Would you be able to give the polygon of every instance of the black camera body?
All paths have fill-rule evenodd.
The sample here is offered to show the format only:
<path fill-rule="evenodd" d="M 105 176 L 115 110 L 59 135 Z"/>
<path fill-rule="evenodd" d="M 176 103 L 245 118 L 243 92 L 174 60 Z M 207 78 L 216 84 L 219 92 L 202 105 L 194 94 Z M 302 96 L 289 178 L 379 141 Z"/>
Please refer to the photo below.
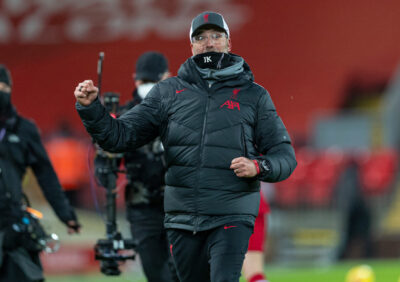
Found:
<path fill-rule="evenodd" d="M 39 252 L 44 251 L 47 253 L 51 253 L 56 252 L 59 248 L 59 240 L 57 235 L 53 233 L 49 234 L 45 231 L 43 227 L 39 221 L 40 218 L 34 213 L 41 214 L 41 213 L 29 207 L 25 210 L 23 210 L 21 219 L 11 225 L 11 231 L 13 235 L 12 237 L 14 241 L 12 245 L 21 244 L 26 250 L 34 252 Z"/>
<path fill-rule="evenodd" d="M 100 261 L 100 269 L 102 273 L 109 276 L 113 276 L 120 275 L 121 272 L 119 268 L 121 262 L 128 260 L 135 260 L 135 254 L 133 250 L 135 247 L 135 242 L 131 239 L 123 239 L 120 233 L 117 232 L 113 238 L 105 239 L 99 239 L 95 246 L 95 259 Z M 132 250 L 131 252 L 127 253 L 130 250 Z"/>
<path fill-rule="evenodd" d="M 112 115 L 118 115 L 120 98 L 120 94 L 119 93 L 111 92 L 108 92 L 104 93 L 102 98 L 103 104 L 106 109 L 113 117 L 117 117 Z"/>

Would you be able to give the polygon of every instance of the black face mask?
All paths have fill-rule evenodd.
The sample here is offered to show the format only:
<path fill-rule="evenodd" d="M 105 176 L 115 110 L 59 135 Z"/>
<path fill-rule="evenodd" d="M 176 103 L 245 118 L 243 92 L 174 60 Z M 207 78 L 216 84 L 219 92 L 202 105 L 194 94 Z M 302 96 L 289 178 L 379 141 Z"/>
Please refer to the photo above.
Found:
<path fill-rule="evenodd" d="M 231 62 L 231 58 L 230 54 L 226 53 L 212 52 L 209 52 L 205 53 L 199 54 L 193 57 L 193 59 L 196 63 L 198 67 L 203 68 L 217 69 L 217 70 L 225 68 L 233 64 Z"/>
<path fill-rule="evenodd" d="M 0 116 L 4 117 L 5 116 L 10 112 L 11 106 L 11 94 L 10 92 L 0 91 Z"/>

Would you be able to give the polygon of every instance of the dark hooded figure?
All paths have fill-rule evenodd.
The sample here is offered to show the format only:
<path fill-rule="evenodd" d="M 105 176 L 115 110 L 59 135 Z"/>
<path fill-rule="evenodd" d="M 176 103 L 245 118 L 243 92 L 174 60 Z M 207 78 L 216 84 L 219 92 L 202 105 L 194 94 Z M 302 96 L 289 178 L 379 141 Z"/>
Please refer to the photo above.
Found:
<path fill-rule="evenodd" d="M 29 220 L 26 209 L 27 205 L 22 189 L 22 180 L 27 168 L 31 168 L 46 198 L 59 218 L 67 226 L 69 234 L 79 232 L 79 226 L 75 213 L 64 194 L 41 140 L 38 129 L 33 122 L 19 115 L 11 102 L 12 82 L 10 73 L 4 65 L 0 65 L 0 281 L 44 281 L 39 255 L 42 249 L 33 238 L 40 235 L 40 228 L 32 228 L 34 220 Z"/>

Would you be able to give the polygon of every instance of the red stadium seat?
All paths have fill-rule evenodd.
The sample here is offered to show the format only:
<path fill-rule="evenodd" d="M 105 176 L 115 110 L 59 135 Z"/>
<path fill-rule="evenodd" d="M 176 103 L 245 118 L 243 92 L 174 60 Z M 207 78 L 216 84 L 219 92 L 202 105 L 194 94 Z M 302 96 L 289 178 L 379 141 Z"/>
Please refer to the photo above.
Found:
<path fill-rule="evenodd" d="M 276 188 L 276 194 L 275 201 L 278 205 L 286 207 L 294 207 L 298 205 L 302 202 L 302 198 L 303 192 L 307 184 L 307 177 L 308 171 L 310 166 L 314 160 L 315 156 L 313 151 L 307 148 L 303 148 L 296 150 L 296 157 L 298 164 L 295 170 L 291 176 L 286 180 L 275 184 Z"/>
<path fill-rule="evenodd" d="M 387 192 L 387 191 L 390 186 L 394 181 L 396 174 L 398 162 L 397 158 L 397 154 L 394 150 L 386 149 L 382 149 L 377 151 L 369 152 L 364 153 L 359 159 L 360 171 L 359 176 L 363 191 L 366 195 L 370 196 L 374 196 L 381 195 Z"/>
<path fill-rule="evenodd" d="M 327 149 L 329 150 L 320 151 L 309 169 L 307 177 L 309 184 L 307 191 L 307 202 L 313 206 L 322 206 L 327 205 L 332 201 L 333 191 L 341 173 L 345 167 L 345 163 L 346 159 L 344 154 L 342 151 L 334 149 Z"/>

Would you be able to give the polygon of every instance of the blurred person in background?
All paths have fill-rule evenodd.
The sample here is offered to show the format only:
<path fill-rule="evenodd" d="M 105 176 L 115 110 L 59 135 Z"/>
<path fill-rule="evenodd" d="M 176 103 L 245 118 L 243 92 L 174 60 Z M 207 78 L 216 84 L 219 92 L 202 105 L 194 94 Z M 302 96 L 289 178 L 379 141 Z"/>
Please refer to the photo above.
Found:
<path fill-rule="evenodd" d="M 131 234 L 137 245 L 135 249 L 139 255 L 144 273 L 148 282 L 163 282 L 178 281 L 171 257 L 169 249 L 166 231 L 163 226 L 164 214 L 164 207 L 163 203 L 164 193 L 164 177 L 166 169 L 163 159 L 163 148 L 160 139 L 157 138 L 144 146 L 132 151 L 124 152 L 123 156 L 126 172 L 127 184 L 125 188 L 125 198 L 127 210 L 127 218 L 130 223 Z M 132 94 L 132 99 L 123 106 L 118 109 L 118 116 L 141 103 L 151 89 L 156 83 L 169 77 L 168 62 L 165 56 L 158 52 L 150 51 L 142 54 L 137 60 L 133 76 L 135 85 L 135 89 Z M 100 156 L 96 157 L 95 165 L 102 166 Z M 101 176 L 97 178 L 101 183 Z"/>
<path fill-rule="evenodd" d="M 242 273 L 247 282 L 268 282 L 266 275 L 264 273 L 264 259 L 265 243 L 267 231 L 267 216 L 270 210 L 269 203 L 265 200 L 262 192 L 260 192 L 260 202 L 259 211 L 255 221 L 253 234 L 251 235 L 247 252 L 243 264 Z M 262 182 L 261 187 L 266 184 L 270 184 Z"/>
<path fill-rule="evenodd" d="M 265 89 L 254 82 L 253 74 L 243 58 L 230 52 L 231 46 L 229 29 L 222 15 L 212 12 L 204 12 L 193 18 L 190 30 L 190 40 L 193 55 L 179 68 L 178 75 L 160 82 L 154 86 L 141 104 L 135 107 L 117 119 L 110 117 L 98 99 L 98 90 L 89 79 L 78 84 L 74 93 L 77 100 L 76 107 L 87 130 L 103 149 L 118 152 L 136 149 L 160 135 L 164 146 L 167 166 L 164 206 L 165 214 L 164 225 L 167 229 L 170 248 L 180 281 L 184 282 L 209 281 L 239 281 L 244 258 L 259 208 L 260 196 L 260 181 L 275 182 L 287 179 L 296 167 L 296 159 L 289 135 L 273 104 L 271 97 Z"/>
<path fill-rule="evenodd" d="M 61 120 L 56 129 L 48 136 L 44 140 L 44 145 L 62 187 L 72 206 L 77 207 L 83 207 L 87 206 L 87 199 L 85 198 L 84 191 L 89 183 L 87 159 L 88 144 L 83 138 L 74 132 L 67 120 Z"/>
<path fill-rule="evenodd" d="M 27 168 L 31 167 L 42 190 L 47 200 L 50 204 L 58 217 L 67 227 L 70 234 L 79 232 L 80 227 L 74 211 L 65 195 L 42 143 L 38 129 L 34 123 L 18 114 L 11 102 L 12 82 L 10 73 L 4 65 L 0 65 L 0 247 L 0 281 L 44 281 L 42 267 L 39 258 L 40 251 L 30 238 L 36 235 L 28 230 L 24 231 L 25 226 L 31 226 L 25 215 L 26 202 L 25 204 L 22 186 L 22 180 Z"/>
<path fill-rule="evenodd" d="M 164 177 L 166 170 L 165 163 L 163 157 L 163 148 L 160 139 L 157 138 L 146 145 L 134 151 L 124 153 L 125 166 L 127 170 L 127 183 L 125 191 L 125 198 L 127 206 L 127 217 L 130 224 L 132 238 L 136 241 L 137 246 L 136 250 L 139 254 L 144 272 L 146 277 L 149 282 L 179 281 L 177 277 L 170 253 L 166 231 L 163 224 L 164 216 L 164 204 L 163 206 L 165 184 Z M 122 113 L 141 103 L 156 83 L 170 77 L 167 58 L 163 54 L 154 51 L 150 51 L 142 54 L 137 60 L 133 76 L 135 85 L 135 89 L 132 94 L 132 98 L 122 109 Z"/>

